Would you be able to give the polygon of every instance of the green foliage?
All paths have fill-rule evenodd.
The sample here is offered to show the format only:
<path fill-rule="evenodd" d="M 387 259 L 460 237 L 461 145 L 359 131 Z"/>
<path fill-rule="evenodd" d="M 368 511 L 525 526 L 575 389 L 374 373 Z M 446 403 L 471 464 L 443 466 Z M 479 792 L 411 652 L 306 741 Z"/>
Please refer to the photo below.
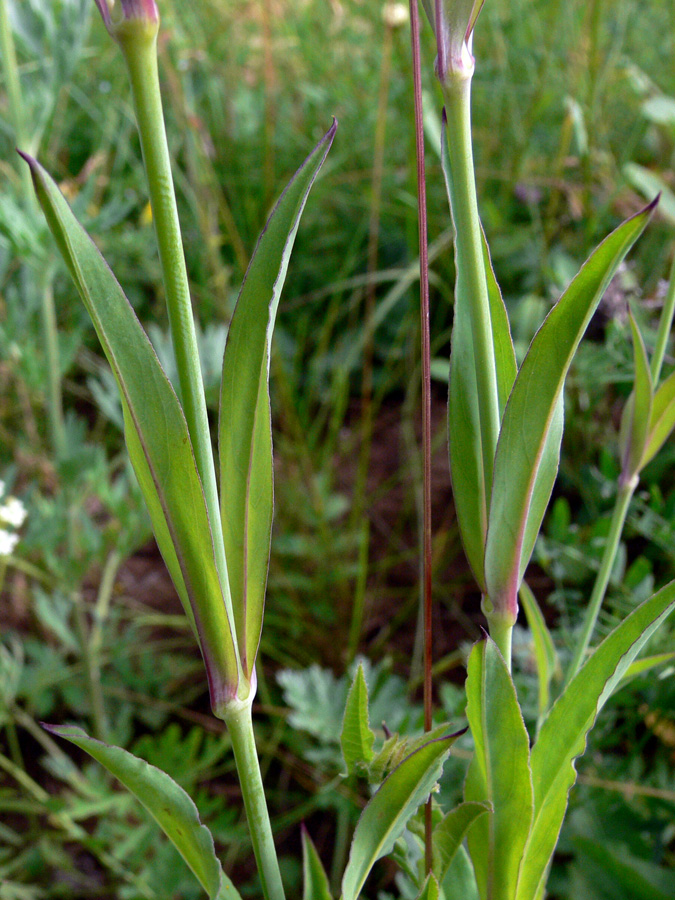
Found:
<path fill-rule="evenodd" d="M 606 638 L 560 696 L 542 725 L 538 738 L 532 750 L 531 762 L 534 791 L 534 818 L 526 847 L 516 895 L 520 900 L 532 900 L 541 888 L 564 816 L 569 791 L 576 777 L 574 761 L 584 750 L 588 733 L 598 713 L 646 642 L 675 607 L 675 587 L 672 583 L 639 607 Z"/>
<path fill-rule="evenodd" d="M 409 819 L 429 795 L 440 776 L 443 764 L 456 737 L 452 735 L 428 741 L 412 753 L 390 773 L 364 809 L 356 828 L 352 842 L 349 859 L 342 881 L 342 900 L 356 900 L 372 867 L 377 860 L 390 852 Z"/>
<path fill-rule="evenodd" d="M 325 860 L 334 851 L 333 896 L 340 880 L 339 848 L 369 784 L 379 784 L 415 747 L 422 715 L 405 683 L 387 667 L 364 665 L 376 744 L 361 781 L 326 783 L 344 769 L 339 732 L 350 681 L 318 667 L 281 681 L 292 712 L 284 717 L 267 666 L 306 666 L 318 656 L 340 673 L 344 616 L 357 576 L 364 585 L 366 612 L 359 650 L 392 654 L 399 672 L 409 662 L 416 601 L 408 536 L 414 537 L 412 455 L 379 430 L 404 392 L 416 391 L 415 229 L 409 118 L 409 43 L 403 29 L 392 32 L 391 81 L 382 75 L 384 25 L 378 5 L 285 4 L 279 17 L 233 4 L 162 4 L 170 40 L 161 47 L 163 91 L 193 298 L 209 408 L 215 411 L 227 323 L 257 235 L 309 133 L 318 136 L 327 111 L 337 113 L 347 136 L 333 152 L 331 175 L 314 187 L 322 200 L 307 209 L 272 353 L 277 509 L 266 631 L 260 659 L 260 738 L 269 796 L 284 844 L 302 815 Z M 13 766 L 0 773 L 0 899 L 114 895 L 123 900 L 164 897 L 166 882 L 181 900 L 196 900 L 198 887 L 178 855 L 93 762 L 78 770 L 62 752 L 36 742 L 34 716 L 67 720 L 92 716 L 86 648 L 91 627 L 111 737 L 170 772 L 197 800 L 237 877 L 249 877 L 247 832 L 233 797 L 227 739 L 201 729 L 204 685 L 184 618 L 165 591 L 151 549 L 136 550 L 150 535 L 138 489 L 120 459 L 119 434 L 106 429 L 105 417 L 124 427 L 116 386 L 61 268 L 49 273 L 56 301 L 67 432 L 66 452 L 54 455 L 46 429 L 44 340 L 39 321 L 40 283 L 51 264 L 46 230 L 24 207 L 10 163 L 0 171 L 0 386 L 3 466 L 10 462 L 31 513 L 14 559 L 0 562 L 3 591 L 0 661 L 0 744 Z M 473 97 L 481 210 L 520 359 L 554 298 L 574 274 L 588 248 L 637 205 L 634 189 L 649 201 L 661 189 L 660 213 L 600 309 L 592 343 L 583 347 L 567 379 L 568 428 L 556 498 L 534 556 L 545 572 L 530 573 L 549 628 L 529 595 L 521 595 L 534 643 L 514 637 L 515 679 L 528 727 L 556 695 L 556 654 L 566 661 L 606 542 L 617 468 L 610 436 L 633 379 L 621 302 L 631 293 L 644 346 L 652 351 L 657 283 L 673 238 L 671 73 L 672 13 L 667 3 L 568 4 L 490 0 L 473 40 L 478 67 Z M 116 272 L 146 329 L 171 382 L 151 226 L 121 69 L 97 27 L 86 37 L 91 0 L 8 0 L 19 53 L 29 151 L 39 155 Z M 670 673 L 672 626 L 665 626 L 649 653 L 628 666 L 588 745 L 549 888 L 555 897 L 672 896 L 672 779 L 666 730 L 673 702 Z M 675 559 L 675 499 L 671 479 L 675 384 L 671 375 L 655 392 L 639 490 L 632 502 L 597 631 L 606 635 L 661 583 Z M 362 437 L 359 404 L 362 348 L 373 342 L 376 435 L 366 567 L 356 562 L 362 522 L 348 522 L 353 451 Z M 453 273 L 439 165 L 429 152 L 430 235 L 442 234 L 432 255 L 432 329 L 435 353 L 446 360 Z M 458 553 L 454 521 L 435 515 L 436 553 L 441 620 L 454 647 L 459 613 L 473 639 L 476 618 Z M 377 884 L 383 897 L 415 898 L 421 890 L 421 822 L 417 816 L 396 844 L 396 857 L 411 880 Z M 446 900 L 479 900 L 470 860 L 461 843 L 440 889 Z M 374 208 L 375 86 L 389 97 L 381 209 Z M 480 578 L 488 516 L 484 496 L 470 563 Z M 453 792 L 469 743 L 447 765 L 442 791 Z M 9 162 L 17 142 L 8 117 L 0 121 L 0 150 Z M 369 221 L 379 212 L 376 262 L 367 262 Z M 459 714 L 459 688 L 438 678 L 437 687 Z M 500 307 L 485 257 L 492 314 L 499 319 Z M 300 895 L 299 873 L 287 866 L 289 894 Z M 434 91 L 430 64 L 424 74 L 427 114 Z M 108 560 L 137 554 L 120 573 Z M 372 285 L 374 302 L 370 320 L 361 314 Z M 500 413 L 511 385 L 498 379 Z M 434 509 L 450 506 L 441 482 Z M 421 36 L 431 59 L 433 38 L 426 26 Z M 186 731 L 177 722 L 194 716 L 200 724 Z M 380 721 L 405 735 L 382 736 Z M 464 535 L 479 518 L 464 514 Z M 579 812 L 599 813 L 582 827 Z M 8 109 L 3 78 L 0 107 Z M 85 618 L 84 642 L 76 618 Z"/>
<path fill-rule="evenodd" d="M 271 340 L 281 291 L 300 220 L 309 192 L 330 149 L 337 127 L 336 121 L 307 159 L 283 193 L 262 233 L 248 269 L 229 329 L 224 355 L 221 388 L 219 431 L 221 511 L 228 575 L 234 610 L 234 636 L 238 644 L 241 663 L 246 678 L 251 680 L 261 633 L 273 514 L 273 470 L 269 378 Z"/>
<path fill-rule="evenodd" d="M 648 208 L 625 223 L 606 239 L 589 259 L 549 315 L 534 339 L 520 369 L 504 413 L 496 456 L 485 557 L 486 586 L 491 602 L 498 608 L 515 602 L 517 592 L 534 545 L 556 476 L 560 441 L 562 434 L 560 416 L 563 384 L 574 354 L 593 312 L 618 265 L 647 224 L 652 208 Z"/>
<path fill-rule="evenodd" d="M 365 768 L 371 761 L 373 757 L 373 745 L 376 737 L 369 725 L 368 710 L 368 693 L 362 664 L 359 664 L 347 697 L 340 741 L 343 755 L 348 774 L 357 774 Z"/>
<path fill-rule="evenodd" d="M 104 744 L 89 737 L 82 729 L 65 726 L 48 726 L 51 732 L 72 742 L 88 753 L 123 783 L 126 788 L 139 800 L 178 849 L 183 858 L 212 900 L 237 900 L 239 894 L 223 872 L 215 852 L 211 833 L 200 821 L 197 809 L 190 797 L 165 773 L 120 748 Z"/>
<path fill-rule="evenodd" d="M 303 900 L 331 900 L 331 896 L 328 879 L 315 847 L 305 828 L 303 828 L 302 835 L 303 857 Z"/>
<path fill-rule="evenodd" d="M 442 820 L 433 830 L 433 870 L 439 882 L 443 884 L 450 871 L 454 860 L 470 828 L 479 817 L 492 811 L 489 803 L 468 801 L 461 803 L 445 815 Z"/>
<path fill-rule="evenodd" d="M 228 690 L 236 690 L 238 668 L 233 639 L 233 629 L 228 616 L 213 550 L 204 554 L 204 548 L 213 547 L 213 538 L 202 490 L 182 409 L 132 308 L 95 246 L 75 219 L 67 204 L 53 182 L 36 161 L 28 160 L 38 196 L 50 227 L 94 324 L 118 383 L 123 399 L 126 438 L 130 456 L 150 514 L 159 545 L 188 617 L 198 633 L 207 666 L 210 670 L 215 693 L 212 699 L 217 707 Z"/>
<path fill-rule="evenodd" d="M 468 844 L 481 898 L 509 898 L 515 896 L 520 868 L 531 827 L 534 808 L 532 781 L 529 756 L 529 738 L 523 721 L 514 686 L 505 663 L 493 641 L 488 637 L 474 647 L 469 661 L 467 681 L 467 715 L 475 745 L 475 752 L 467 774 L 464 797 L 468 801 L 487 803 L 491 809 L 488 815 L 479 817 L 469 834 Z"/>

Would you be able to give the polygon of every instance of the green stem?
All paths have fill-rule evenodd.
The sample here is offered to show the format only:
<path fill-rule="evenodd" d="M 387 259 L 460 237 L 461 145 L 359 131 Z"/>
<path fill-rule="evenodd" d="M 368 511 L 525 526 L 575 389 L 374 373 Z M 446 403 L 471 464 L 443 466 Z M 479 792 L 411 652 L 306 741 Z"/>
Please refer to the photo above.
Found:
<path fill-rule="evenodd" d="M 471 320 L 478 396 L 485 487 L 488 495 L 491 487 L 494 458 L 500 424 L 496 370 L 485 266 L 477 201 L 471 134 L 471 76 L 462 72 L 448 74 L 443 89 L 446 105 L 451 201 L 455 233 L 457 277 L 465 285 Z"/>
<path fill-rule="evenodd" d="M 252 720 L 250 701 L 231 703 L 224 717 L 231 738 L 248 824 L 265 900 L 284 900 L 284 891 L 269 818 L 256 748 Z"/>
<path fill-rule="evenodd" d="M 671 329 L 675 310 L 675 255 L 674 253 L 669 276 L 669 283 L 660 318 L 655 345 L 651 361 L 651 370 L 652 380 L 655 390 L 658 385 L 665 352 Z"/>
<path fill-rule="evenodd" d="M 158 24 L 131 20 L 116 26 L 116 37 L 122 49 L 128 68 L 154 222 L 183 408 L 204 493 L 214 539 L 214 546 L 226 607 L 230 621 L 235 623 L 228 580 L 214 460 L 194 321 L 163 113 L 158 71 L 156 44 Z"/>
<path fill-rule="evenodd" d="M 592 637 L 611 574 L 631 499 L 638 483 L 638 475 L 627 481 L 620 480 L 614 508 L 601 562 L 587 608 L 581 635 L 568 669 L 565 681 L 569 683 L 581 667 Z"/>

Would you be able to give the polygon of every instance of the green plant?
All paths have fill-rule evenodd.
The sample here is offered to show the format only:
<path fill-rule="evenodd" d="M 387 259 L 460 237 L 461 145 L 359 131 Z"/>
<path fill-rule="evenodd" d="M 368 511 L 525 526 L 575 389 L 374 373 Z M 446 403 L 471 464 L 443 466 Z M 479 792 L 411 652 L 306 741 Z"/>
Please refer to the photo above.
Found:
<path fill-rule="evenodd" d="M 563 385 L 576 349 L 607 284 L 648 221 L 652 205 L 620 226 L 592 255 L 545 320 L 518 369 L 506 313 L 478 216 L 470 130 L 471 41 L 483 0 L 425 1 L 438 45 L 437 70 L 446 101 L 441 158 L 455 227 L 456 288 L 450 372 L 450 456 L 459 525 L 466 552 L 481 591 L 491 636 L 475 645 L 468 663 L 467 716 L 474 747 L 461 804 L 444 813 L 431 802 L 421 817 L 416 811 L 433 792 L 458 733 L 443 723 L 432 729 L 428 627 L 425 680 L 425 735 L 410 737 L 371 730 L 365 670 L 357 667 L 346 701 L 339 742 L 348 776 L 378 787 L 358 819 L 341 883 L 342 900 L 357 900 L 376 861 L 390 853 L 403 870 L 405 894 L 425 898 L 479 897 L 483 900 L 537 900 L 542 897 L 579 757 L 598 713 L 613 691 L 635 672 L 634 659 L 675 606 L 675 587 L 672 583 L 637 606 L 588 657 L 580 671 L 574 660 L 565 687 L 551 705 L 551 684 L 557 665 L 555 648 L 535 600 L 523 580 L 557 472 L 563 421 Z M 205 662 L 213 712 L 226 723 L 232 744 L 263 892 L 267 900 L 282 900 L 284 893 L 254 741 L 252 713 L 272 522 L 272 469 L 269 378 L 271 334 L 299 218 L 335 135 L 335 123 L 305 161 L 275 207 L 252 257 L 228 332 L 220 391 L 218 487 L 200 362 L 162 114 L 155 50 L 160 17 L 154 0 L 121 0 L 121 11 L 97 0 L 106 26 L 121 48 L 129 71 L 160 256 L 178 383 L 176 393 L 122 290 L 45 170 L 24 153 L 46 219 L 94 324 L 120 389 L 127 446 L 160 546 Z M 133 792 L 165 831 L 211 898 L 238 897 L 188 794 L 165 773 L 119 747 L 97 741 L 75 727 L 46 726 L 93 756 Z M 665 311 L 652 373 L 635 327 L 636 382 L 623 428 L 623 483 L 633 485 L 641 466 L 658 450 L 675 423 L 675 404 L 669 379 L 655 392 L 673 305 Z M 532 747 L 511 673 L 512 640 L 520 594 L 533 633 L 539 678 L 539 722 Z M 330 898 L 330 886 L 309 836 L 303 832 L 305 898 Z M 430 621 L 430 544 L 429 433 L 425 416 L 425 608 Z M 425 411 L 428 407 L 429 359 L 428 312 L 423 305 Z M 604 586 L 589 613 L 590 625 L 579 644 L 578 661 L 585 657 Z M 421 148 L 420 69 L 416 71 L 418 152 Z M 426 298 L 426 241 L 421 227 L 422 295 Z M 607 552 L 614 554 L 619 538 L 611 537 Z"/>

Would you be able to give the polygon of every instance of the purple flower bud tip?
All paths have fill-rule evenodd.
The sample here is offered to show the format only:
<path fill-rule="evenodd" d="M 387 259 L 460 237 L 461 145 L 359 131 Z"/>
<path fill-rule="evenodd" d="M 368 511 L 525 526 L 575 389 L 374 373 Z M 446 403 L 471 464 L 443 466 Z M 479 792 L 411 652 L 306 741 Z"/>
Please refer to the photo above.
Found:
<path fill-rule="evenodd" d="M 124 20 L 136 19 L 151 22 L 159 22 L 159 13 L 155 0 L 118 0 L 122 10 L 122 16 Z M 110 31 L 113 26 L 111 12 L 116 0 L 94 0 L 101 14 L 107 29 Z"/>

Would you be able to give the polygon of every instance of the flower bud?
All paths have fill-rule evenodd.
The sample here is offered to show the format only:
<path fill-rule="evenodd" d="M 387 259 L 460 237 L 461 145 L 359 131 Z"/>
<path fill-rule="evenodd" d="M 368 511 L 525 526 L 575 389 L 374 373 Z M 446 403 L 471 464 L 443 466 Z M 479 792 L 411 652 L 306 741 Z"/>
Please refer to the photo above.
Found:
<path fill-rule="evenodd" d="M 451 75 L 462 78 L 471 78 L 474 68 L 474 61 L 471 51 L 473 28 L 485 0 L 435 0 L 433 25 L 436 35 L 438 52 L 436 66 L 439 79 L 443 85 Z"/>
<path fill-rule="evenodd" d="M 124 23 L 134 21 L 151 25 L 157 27 L 159 23 L 159 13 L 155 0 L 106 0 L 94 0 L 101 14 L 107 29 L 113 38 L 118 39 L 118 30 Z M 118 8 L 121 7 L 121 16 Z"/>

